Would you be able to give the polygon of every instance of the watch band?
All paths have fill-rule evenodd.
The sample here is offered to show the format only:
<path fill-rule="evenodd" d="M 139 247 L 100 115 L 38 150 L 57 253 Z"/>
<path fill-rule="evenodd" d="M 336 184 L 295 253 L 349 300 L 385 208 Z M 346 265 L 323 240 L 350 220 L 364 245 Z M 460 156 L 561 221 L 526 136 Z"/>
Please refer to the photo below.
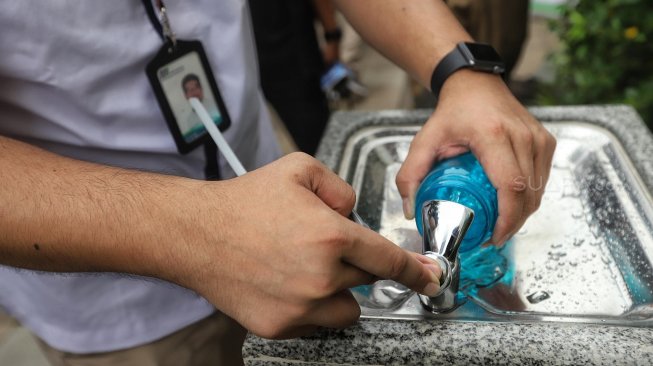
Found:
<path fill-rule="evenodd" d="M 438 98 L 441 89 L 448 76 L 460 68 L 465 68 L 471 66 L 460 50 L 458 46 L 456 46 L 453 51 L 446 55 L 439 63 L 432 74 L 431 81 L 431 92 Z"/>

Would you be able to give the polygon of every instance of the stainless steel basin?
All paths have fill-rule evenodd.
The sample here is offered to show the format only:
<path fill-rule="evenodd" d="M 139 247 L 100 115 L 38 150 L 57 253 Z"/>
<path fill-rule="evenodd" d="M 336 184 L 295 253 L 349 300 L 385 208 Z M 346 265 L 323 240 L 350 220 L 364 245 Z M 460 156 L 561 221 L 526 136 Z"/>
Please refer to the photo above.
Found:
<path fill-rule="evenodd" d="M 653 201 L 620 143 L 608 130 L 590 124 L 570 121 L 544 124 L 559 139 L 551 175 L 540 210 L 533 215 L 522 229 L 497 253 L 493 253 L 493 279 L 474 278 L 460 297 L 463 305 L 451 313 L 435 315 L 423 309 L 416 296 L 392 281 L 383 281 L 369 287 L 360 287 L 353 290 L 362 310 L 362 316 L 371 318 L 476 320 L 485 321 L 548 321 L 653 326 Z M 401 163 L 405 159 L 411 139 L 420 127 L 416 125 L 362 127 L 348 138 L 339 165 L 338 174 L 353 185 L 358 195 L 357 211 L 371 227 L 403 248 L 419 252 L 421 240 L 414 223 L 403 218 L 401 201 L 394 180 Z M 487 253 L 477 253 L 476 260 L 485 260 Z"/>

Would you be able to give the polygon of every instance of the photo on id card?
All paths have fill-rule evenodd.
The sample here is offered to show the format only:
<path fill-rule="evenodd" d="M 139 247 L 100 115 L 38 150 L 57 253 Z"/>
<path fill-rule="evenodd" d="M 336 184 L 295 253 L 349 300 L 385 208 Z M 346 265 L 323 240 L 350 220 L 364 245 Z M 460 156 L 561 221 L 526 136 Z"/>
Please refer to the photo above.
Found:
<path fill-rule="evenodd" d="M 197 98 L 203 105 L 211 118 L 218 128 L 223 131 L 230 125 L 230 121 L 211 71 L 200 44 L 199 49 L 190 42 L 181 41 L 174 53 L 168 52 L 160 53 L 148 66 L 148 75 L 154 91 L 169 128 L 180 152 L 186 153 L 205 141 L 207 137 L 207 132 L 199 117 L 192 107 L 188 100 L 193 97 Z"/>

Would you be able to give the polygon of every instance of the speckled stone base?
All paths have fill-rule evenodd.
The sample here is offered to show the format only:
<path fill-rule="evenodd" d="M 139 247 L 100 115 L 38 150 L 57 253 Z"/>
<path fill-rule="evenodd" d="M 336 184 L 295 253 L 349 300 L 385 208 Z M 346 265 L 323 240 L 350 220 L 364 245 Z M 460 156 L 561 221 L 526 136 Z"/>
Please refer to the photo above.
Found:
<path fill-rule="evenodd" d="M 653 365 L 653 329 L 587 325 L 568 323 L 518 323 L 460 322 L 432 320 L 426 321 L 408 321 L 364 319 L 351 328 L 340 330 L 324 329 L 308 337 L 284 341 L 270 341 L 249 335 L 242 351 L 247 365 L 508 365 L 575 365 L 586 364 L 609 365 Z M 605 128 L 612 132 L 622 144 L 649 190 L 653 193 L 653 137 L 634 110 L 626 106 L 574 106 L 570 107 L 541 107 L 529 109 L 537 119 L 548 122 L 571 121 L 588 122 Z M 326 165 L 335 170 L 341 158 L 344 143 L 353 132 L 364 126 L 385 125 L 422 124 L 429 117 L 431 110 L 410 111 L 354 112 L 340 112 L 333 115 L 317 155 Z"/>
<path fill-rule="evenodd" d="M 376 320 L 364 319 L 355 326 L 344 330 L 323 330 L 309 337 L 285 341 L 269 341 L 249 335 L 243 351 L 248 365 L 265 365 L 292 364 L 290 360 L 308 361 L 312 364 L 356 365 L 538 365 L 546 364 L 577 365 L 593 364 L 600 365 L 653 365 L 653 329 L 610 327 L 569 324 L 466 323 L 460 322 Z"/>

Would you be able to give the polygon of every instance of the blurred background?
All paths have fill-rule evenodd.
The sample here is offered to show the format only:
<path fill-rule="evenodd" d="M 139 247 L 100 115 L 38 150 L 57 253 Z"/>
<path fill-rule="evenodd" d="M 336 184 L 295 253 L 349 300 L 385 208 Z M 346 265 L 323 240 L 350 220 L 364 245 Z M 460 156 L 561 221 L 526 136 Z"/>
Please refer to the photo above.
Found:
<path fill-rule="evenodd" d="M 506 81 L 515 95 L 526 105 L 553 105 L 625 103 L 634 106 L 651 129 L 653 122 L 653 0 L 607 0 L 603 1 L 579 0 L 446 0 L 448 5 L 476 40 L 492 44 L 498 50 L 508 67 Z M 286 152 L 300 150 L 313 154 L 330 113 L 339 110 L 364 110 L 432 108 L 436 102 L 429 92 L 412 81 L 410 77 L 363 42 L 342 16 L 327 5 L 331 0 L 314 0 L 307 2 L 303 13 L 295 16 L 313 17 L 302 28 L 312 27 L 309 42 L 284 41 L 311 47 L 295 47 L 305 62 L 312 51 L 315 75 L 301 87 L 294 85 L 295 94 L 314 95 L 309 89 L 318 90 L 321 77 L 324 103 L 308 102 L 290 95 L 287 105 L 279 104 L 279 90 L 291 84 L 287 80 L 297 76 L 297 69 L 307 74 L 306 65 L 289 67 L 287 73 L 279 73 L 283 57 L 279 56 L 284 32 L 274 32 L 273 7 L 285 14 L 275 22 L 284 25 L 291 11 L 282 9 L 290 6 L 283 0 L 251 0 L 261 66 L 263 89 L 269 101 L 278 135 Z M 352 89 L 339 85 L 341 93 L 333 92 L 333 85 L 324 85 L 324 76 L 335 63 L 345 65 L 348 78 L 354 81 Z M 298 122 L 312 133 L 312 147 L 301 146 L 306 134 L 296 132 Z M 256 11 L 264 1 L 268 8 L 259 10 L 266 15 L 257 20 Z M 288 33 L 301 29 L 297 21 L 289 21 L 295 24 L 294 29 L 285 29 Z M 314 106 L 309 112 L 302 111 L 301 105 Z M 339 37 L 327 37 L 335 31 L 340 32 Z M 284 81 L 277 83 L 268 74 Z M 287 55 L 297 58 L 296 53 Z"/>

